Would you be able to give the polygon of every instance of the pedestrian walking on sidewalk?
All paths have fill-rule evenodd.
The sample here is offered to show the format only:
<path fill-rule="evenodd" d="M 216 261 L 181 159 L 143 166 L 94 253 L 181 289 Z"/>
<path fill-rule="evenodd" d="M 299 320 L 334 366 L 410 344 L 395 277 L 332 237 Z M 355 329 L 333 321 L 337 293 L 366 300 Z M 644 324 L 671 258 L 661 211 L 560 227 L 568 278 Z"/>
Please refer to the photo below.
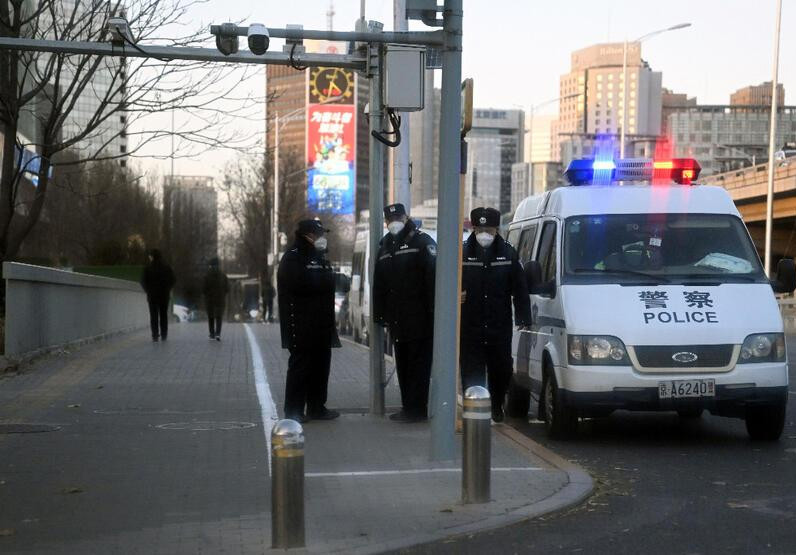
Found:
<path fill-rule="evenodd" d="M 142 272 L 141 285 L 146 293 L 149 307 L 151 332 L 153 341 L 157 342 L 159 339 L 166 340 L 168 335 L 168 309 L 171 291 L 176 281 L 174 273 L 171 267 L 163 261 L 161 252 L 157 249 L 152 249 L 149 254 L 149 263 Z"/>
<path fill-rule="evenodd" d="M 328 239 L 324 236 L 329 230 L 325 229 L 319 220 L 304 220 L 299 222 L 295 235 L 295 242 L 282 258 L 279 265 L 277 282 L 279 315 L 282 346 L 290 351 L 286 381 L 284 411 L 285 417 L 303 423 L 309 419 L 330 420 L 339 417 L 339 412 L 325 408 L 331 360 L 331 348 L 341 347 L 335 326 L 334 298 L 335 292 L 335 280 L 331 265 L 324 257 Z"/>
<path fill-rule="evenodd" d="M 221 341 L 220 336 L 225 307 L 226 297 L 229 291 L 228 278 L 219 268 L 219 259 L 215 257 L 210 260 L 208 270 L 204 276 L 203 285 L 203 291 L 208 319 L 209 331 L 209 338 L 212 340 Z"/>
<path fill-rule="evenodd" d="M 427 419 L 428 395 L 432 361 L 436 244 L 432 238 L 421 230 L 408 216 L 403 204 L 391 204 L 384 209 L 386 223 L 389 232 L 382 238 L 377 257 L 373 286 L 373 313 L 375 322 L 388 327 L 394 344 L 394 353 L 402 403 L 402 410 L 389 416 L 391 420 L 399 422 L 417 422 Z"/>
<path fill-rule="evenodd" d="M 492 418 L 496 423 L 504 420 L 503 403 L 511 377 L 513 362 L 511 350 L 513 329 L 512 322 L 512 300 L 514 307 L 514 322 L 519 326 L 530 326 L 530 303 L 525 277 L 515 249 L 499 235 L 498 230 L 500 223 L 500 213 L 497 209 L 478 207 L 471 212 L 470 218 L 474 228 L 463 247 L 462 298 L 460 351 L 462 390 L 475 385 L 486 386 L 488 377 L 488 387 L 492 403 Z"/>

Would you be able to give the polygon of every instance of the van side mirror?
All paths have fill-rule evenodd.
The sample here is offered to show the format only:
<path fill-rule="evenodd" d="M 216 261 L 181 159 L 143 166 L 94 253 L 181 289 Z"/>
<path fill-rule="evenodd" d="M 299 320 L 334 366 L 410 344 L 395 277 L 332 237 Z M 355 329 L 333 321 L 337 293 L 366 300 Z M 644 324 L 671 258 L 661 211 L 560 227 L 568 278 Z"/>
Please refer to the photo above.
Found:
<path fill-rule="evenodd" d="M 554 296 L 555 292 L 555 280 L 547 282 L 542 282 L 542 271 L 541 264 L 536 260 L 531 260 L 524 265 L 524 272 L 529 293 L 533 294 L 549 296 Z"/>
<path fill-rule="evenodd" d="M 781 259 L 778 264 L 777 269 L 777 276 L 776 280 L 771 280 L 771 286 L 775 293 L 792 293 L 796 288 L 796 268 L 793 259 Z"/>

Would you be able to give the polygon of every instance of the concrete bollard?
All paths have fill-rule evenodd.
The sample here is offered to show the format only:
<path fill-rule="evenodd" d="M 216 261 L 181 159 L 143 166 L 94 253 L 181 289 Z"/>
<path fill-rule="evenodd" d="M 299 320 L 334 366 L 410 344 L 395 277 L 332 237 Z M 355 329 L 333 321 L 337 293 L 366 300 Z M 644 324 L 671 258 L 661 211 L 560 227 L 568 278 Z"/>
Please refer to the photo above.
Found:
<path fill-rule="evenodd" d="M 472 386 L 467 389 L 464 396 L 462 417 L 464 432 L 463 443 L 462 498 L 464 503 L 486 503 L 490 501 L 491 449 L 491 402 L 488 390 L 480 386 Z"/>
<path fill-rule="evenodd" d="M 293 420 L 285 419 L 277 422 L 271 431 L 272 453 L 271 487 L 272 533 L 272 547 L 285 549 L 305 546 L 304 481 L 304 437 L 302 425 Z"/>

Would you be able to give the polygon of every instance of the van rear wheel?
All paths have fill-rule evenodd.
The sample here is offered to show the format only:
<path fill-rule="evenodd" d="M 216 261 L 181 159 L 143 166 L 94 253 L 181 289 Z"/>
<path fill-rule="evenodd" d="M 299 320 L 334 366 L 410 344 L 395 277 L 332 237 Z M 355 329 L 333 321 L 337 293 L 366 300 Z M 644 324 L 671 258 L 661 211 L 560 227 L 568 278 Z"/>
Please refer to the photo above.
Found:
<path fill-rule="evenodd" d="M 548 436 L 552 438 L 566 438 L 572 435 L 576 431 L 578 420 L 577 413 L 572 409 L 564 404 L 561 393 L 554 374 L 552 371 L 547 372 L 544 379 L 543 394 L 543 402 L 545 421 L 545 425 Z"/>
<path fill-rule="evenodd" d="M 786 413 L 786 408 L 784 404 L 778 405 L 758 407 L 751 407 L 747 409 L 745 420 L 747 431 L 751 439 L 757 441 L 777 441 L 780 437 L 784 428 Z"/>
<path fill-rule="evenodd" d="M 513 375 L 509 384 L 507 404 L 507 416 L 514 418 L 526 418 L 528 414 L 531 399 L 529 390 L 524 388 L 517 384 Z"/>

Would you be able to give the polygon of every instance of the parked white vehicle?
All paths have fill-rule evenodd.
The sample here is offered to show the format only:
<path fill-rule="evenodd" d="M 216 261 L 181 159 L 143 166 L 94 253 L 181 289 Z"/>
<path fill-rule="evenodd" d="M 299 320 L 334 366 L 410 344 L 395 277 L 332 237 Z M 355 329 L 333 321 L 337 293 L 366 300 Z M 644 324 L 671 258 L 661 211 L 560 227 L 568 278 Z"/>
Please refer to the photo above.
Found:
<path fill-rule="evenodd" d="M 532 397 L 538 401 L 538 414 L 552 436 L 565 436 L 575 429 L 579 417 L 606 416 L 616 409 L 674 411 L 684 418 L 697 418 L 707 409 L 711 414 L 745 419 L 748 432 L 753 439 L 776 440 L 782 433 L 788 396 L 788 371 L 783 325 L 774 292 L 792 292 L 796 286 L 793 260 L 781 260 L 775 281 L 768 281 L 749 233 L 728 193 L 720 187 L 690 185 L 700 169 L 694 160 L 679 159 L 671 161 L 631 160 L 597 162 L 574 161 L 566 175 L 579 186 L 562 187 L 522 201 L 509 228 L 508 240 L 517 247 L 528 278 L 533 320 L 531 328 L 514 332 L 515 365 L 507 407 L 510 416 L 525 416 Z M 640 178 L 644 184 L 627 184 Z"/>

